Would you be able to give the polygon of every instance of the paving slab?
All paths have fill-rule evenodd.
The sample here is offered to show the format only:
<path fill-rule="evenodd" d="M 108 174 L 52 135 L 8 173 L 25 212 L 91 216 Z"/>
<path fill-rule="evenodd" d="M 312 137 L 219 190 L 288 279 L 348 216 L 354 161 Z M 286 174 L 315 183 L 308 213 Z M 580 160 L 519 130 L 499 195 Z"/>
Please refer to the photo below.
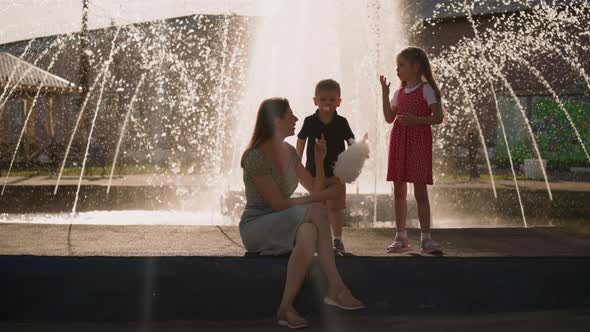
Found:
<path fill-rule="evenodd" d="M 103 225 L 11 224 L 0 224 L 0 255 L 71 256 L 241 256 L 245 254 L 237 226 L 146 225 Z M 575 256 L 590 256 L 590 226 L 579 227 L 487 228 L 433 229 L 433 236 L 444 246 L 447 257 L 467 257 L 490 256 L 504 257 Z M 386 254 L 385 249 L 392 240 L 395 230 L 388 228 L 355 228 L 345 227 L 344 232 L 344 239 L 348 251 L 357 256 L 373 256 L 380 257 L 409 256 Z M 420 246 L 418 229 L 409 229 L 410 243 L 417 253 Z"/>

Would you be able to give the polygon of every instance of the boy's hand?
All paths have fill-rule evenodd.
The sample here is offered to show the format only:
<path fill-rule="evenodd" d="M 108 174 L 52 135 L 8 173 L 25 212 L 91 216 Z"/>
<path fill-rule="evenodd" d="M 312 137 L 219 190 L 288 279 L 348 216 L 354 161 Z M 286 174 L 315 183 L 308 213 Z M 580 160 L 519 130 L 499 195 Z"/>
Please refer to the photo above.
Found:
<path fill-rule="evenodd" d="M 410 126 L 419 124 L 419 117 L 411 115 L 398 115 L 396 118 L 395 122 L 396 122 L 403 125 Z"/>
<path fill-rule="evenodd" d="M 323 133 L 320 138 L 316 140 L 315 144 L 314 153 L 315 163 L 319 162 L 323 163 L 324 160 L 326 156 L 327 151 L 326 142 L 324 138 L 324 137 Z"/>
<path fill-rule="evenodd" d="M 391 82 L 387 82 L 387 78 L 383 75 L 380 75 L 379 79 L 381 84 L 382 90 L 383 95 L 389 96 L 390 92 L 390 88 Z"/>

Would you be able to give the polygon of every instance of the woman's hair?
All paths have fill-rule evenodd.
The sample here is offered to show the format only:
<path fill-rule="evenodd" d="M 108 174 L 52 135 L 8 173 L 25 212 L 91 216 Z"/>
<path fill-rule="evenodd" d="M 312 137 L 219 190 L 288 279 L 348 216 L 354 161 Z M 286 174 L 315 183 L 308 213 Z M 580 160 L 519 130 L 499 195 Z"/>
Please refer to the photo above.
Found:
<path fill-rule="evenodd" d="M 249 143 L 241 158 L 241 167 L 244 167 L 244 159 L 249 151 L 258 147 L 263 143 L 272 138 L 275 133 L 275 119 L 279 118 L 283 118 L 290 108 L 289 102 L 286 98 L 274 97 L 262 101 L 258 109 L 255 127 Z"/>
<path fill-rule="evenodd" d="M 439 88 L 433 76 L 431 66 L 428 57 L 426 53 L 423 49 L 416 47 L 407 47 L 397 55 L 405 58 L 410 62 L 418 64 L 420 69 L 420 74 L 421 78 L 425 79 L 432 87 L 435 93 L 438 102 L 441 103 L 441 93 Z M 407 83 L 406 81 L 402 81 L 402 87 L 406 87 Z"/>

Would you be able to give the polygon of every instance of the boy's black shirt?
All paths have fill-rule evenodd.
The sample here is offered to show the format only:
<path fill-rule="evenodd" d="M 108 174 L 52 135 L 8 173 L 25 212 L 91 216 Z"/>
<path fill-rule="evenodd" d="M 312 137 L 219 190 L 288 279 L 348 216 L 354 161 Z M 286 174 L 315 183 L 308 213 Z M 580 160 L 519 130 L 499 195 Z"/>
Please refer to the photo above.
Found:
<path fill-rule="evenodd" d="M 315 139 L 319 139 L 323 133 L 326 142 L 327 152 L 324 162 L 324 168 L 325 176 L 333 176 L 333 166 L 337 159 L 339 154 L 345 150 L 345 144 L 350 138 L 354 139 L 354 135 L 346 119 L 335 112 L 332 121 L 325 125 L 320 119 L 318 109 L 314 114 L 307 117 L 304 120 L 303 126 L 298 135 L 298 139 L 307 140 L 306 155 L 306 167 L 314 177 L 316 172 L 314 154 L 315 144 Z"/>

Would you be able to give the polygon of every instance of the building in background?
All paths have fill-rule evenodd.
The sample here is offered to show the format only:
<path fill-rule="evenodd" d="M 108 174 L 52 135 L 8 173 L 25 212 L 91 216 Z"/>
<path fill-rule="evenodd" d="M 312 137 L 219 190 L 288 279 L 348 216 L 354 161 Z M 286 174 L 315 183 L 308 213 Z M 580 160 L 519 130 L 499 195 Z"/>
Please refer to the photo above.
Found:
<path fill-rule="evenodd" d="M 11 157 L 13 148 L 16 144 L 21 134 L 24 123 L 28 121 L 26 129 L 22 134 L 21 148 L 23 152 L 19 155 L 21 160 L 30 161 L 40 158 L 45 162 L 49 162 L 49 157 L 52 153 L 51 147 L 55 142 L 57 126 L 64 111 L 67 99 L 78 96 L 81 91 L 76 85 L 62 78 L 42 69 L 7 52 L 0 52 L 0 88 L 2 92 L 0 100 L 0 160 L 5 162 Z M 31 112 L 34 107 L 35 111 Z"/>
<path fill-rule="evenodd" d="M 234 92 L 244 84 L 246 53 L 249 42 L 248 17 L 196 15 L 89 31 L 87 51 L 90 67 L 88 74 L 88 100 L 82 100 L 79 94 L 61 97 L 54 100 L 53 142 L 56 150 L 65 151 L 82 107 L 84 112 L 72 145 L 73 158 L 67 158 L 70 165 L 80 165 L 95 113 L 97 112 L 90 153 L 90 164 L 103 165 L 110 162 L 115 152 L 122 124 L 129 112 L 129 119 L 122 144 L 122 160 L 131 164 L 144 163 L 154 164 L 165 163 L 175 153 L 186 162 L 202 160 L 208 143 L 221 145 L 230 134 L 217 129 L 233 119 L 225 117 L 220 107 L 230 107 L 239 96 Z M 0 50 L 34 64 L 69 82 L 77 82 L 79 78 L 80 50 L 79 34 L 68 34 L 21 41 L 0 45 Z M 19 126 L 20 116 L 12 114 L 11 119 L 0 120 L 1 125 L 11 129 L 1 134 L 10 145 L 6 147 L 10 152 L 19 136 L 15 131 Z M 47 114 L 47 104 L 39 99 L 34 114 Z M 40 130 L 36 125 L 30 128 L 31 133 Z M 41 116 L 37 115 L 35 122 L 42 122 Z M 215 142 L 208 138 L 217 134 Z"/>

